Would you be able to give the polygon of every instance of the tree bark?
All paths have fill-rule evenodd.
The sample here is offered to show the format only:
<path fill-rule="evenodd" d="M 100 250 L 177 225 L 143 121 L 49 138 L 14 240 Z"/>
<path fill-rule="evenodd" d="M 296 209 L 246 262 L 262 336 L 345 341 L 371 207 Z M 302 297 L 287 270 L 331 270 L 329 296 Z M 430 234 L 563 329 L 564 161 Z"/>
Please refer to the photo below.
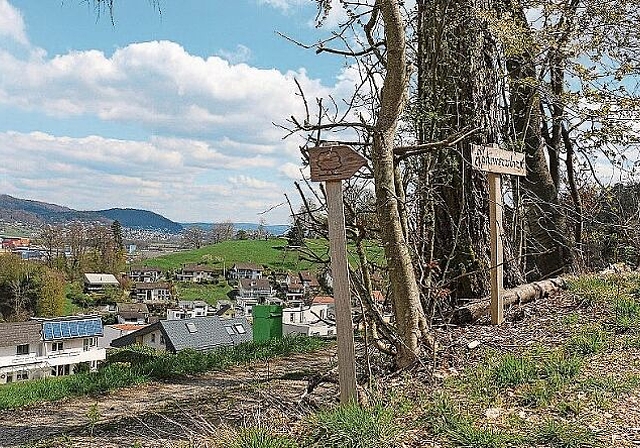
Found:
<path fill-rule="evenodd" d="M 503 298 L 505 307 L 515 304 L 522 304 L 541 299 L 560 292 L 566 289 L 567 285 L 564 279 L 560 278 L 551 279 L 532 283 L 519 286 L 513 289 L 504 291 Z M 452 315 L 451 323 L 459 325 L 471 323 L 490 313 L 490 298 L 486 298 L 480 301 L 458 309 Z"/>
<path fill-rule="evenodd" d="M 395 320 L 401 341 L 397 347 L 396 365 L 401 369 L 413 363 L 419 354 L 421 340 L 427 331 L 426 322 L 420 300 L 420 293 L 416 280 L 410 250 L 403 231 L 401 209 L 396 188 L 394 157 L 393 151 L 398 121 L 404 109 L 409 79 L 406 57 L 405 29 L 398 1 L 390 0 L 379 0 L 376 4 L 380 11 L 384 25 L 384 31 L 387 49 L 386 70 L 381 96 L 380 110 L 375 124 L 372 154 L 372 162 L 375 181 L 376 202 L 379 221 L 382 225 L 382 239 L 389 272 L 390 283 L 395 313 Z"/>
<path fill-rule="evenodd" d="M 536 84 L 537 76 L 534 49 L 526 48 L 519 54 L 507 58 L 506 65 L 510 89 L 510 106 L 515 132 L 512 137 L 517 145 L 522 148 L 526 155 L 527 173 L 523 185 L 527 192 L 524 199 L 527 207 L 527 223 L 532 244 L 529 249 L 531 265 L 537 277 L 542 278 L 566 272 L 573 263 L 573 257 L 566 233 L 566 222 L 558 200 L 558 191 L 545 156 L 545 144 L 542 134 L 542 127 L 539 89 Z M 525 14 L 521 7 L 509 4 L 513 16 L 523 30 L 528 30 L 528 25 Z"/>

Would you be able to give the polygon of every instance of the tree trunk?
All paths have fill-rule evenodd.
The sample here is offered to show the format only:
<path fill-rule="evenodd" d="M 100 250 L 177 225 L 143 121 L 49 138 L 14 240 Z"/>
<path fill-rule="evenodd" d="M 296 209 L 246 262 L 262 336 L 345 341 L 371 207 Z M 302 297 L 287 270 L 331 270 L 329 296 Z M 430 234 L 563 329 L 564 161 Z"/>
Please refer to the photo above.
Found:
<path fill-rule="evenodd" d="M 380 223 L 385 223 L 382 227 L 382 238 L 389 271 L 389 276 L 395 313 L 395 319 L 401 342 L 397 346 L 396 364 L 400 369 L 414 362 L 419 353 L 421 340 L 427 330 L 409 247 L 403 233 L 401 210 L 397 194 L 393 151 L 398 121 L 404 109 L 409 78 L 407 70 L 405 32 L 404 24 L 401 14 L 398 1 L 390 0 L 381 0 L 377 2 L 382 16 L 387 51 L 386 72 L 382 89 L 380 110 L 375 124 L 372 154 L 372 161 L 375 184 L 377 211 Z"/>
<path fill-rule="evenodd" d="M 536 84 L 537 74 L 534 58 L 534 49 L 524 49 L 521 54 L 507 57 L 506 65 L 510 87 L 510 105 L 515 134 L 513 137 L 517 146 L 521 146 L 526 155 L 527 175 L 523 183 L 527 193 L 524 198 L 527 208 L 527 222 L 532 243 L 529 249 L 531 265 L 536 271 L 536 276 L 544 278 L 564 272 L 573 264 L 573 257 L 566 234 L 566 221 L 558 199 L 558 191 L 545 156 L 545 144 L 542 134 L 542 128 L 539 90 Z M 528 26 L 524 12 L 519 6 L 512 6 L 512 12 L 518 23 L 526 30 Z"/>
<path fill-rule="evenodd" d="M 418 3 L 419 77 L 417 114 L 420 143 L 441 140 L 462 128 L 477 127 L 482 128 L 473 138 L 477 144 L 497 143 L 500 132 L 495 46 L 490 40 L 486 24 L 477 15 L 477 9 L 487 10 L 490 4 L 484 0 L 468 0 L 457 2 L 442 0 L 425 0 Z M 483 297 L 489 290 L 489 242 L 488 197 L 485 174 L 470 169 L 470 145 L 466 141 L 453 150 L 449 148 L 424 156 L 418 176 L 417 192 L 423 198 L 418 201 L 418 237 L 427 242 L 432 234 L 434 245 L 417 242 L 416 247 L 422 247 L 421 259 L 431 263 L 431 251 L 443 271 L 443 283 L 455 298 Z M 509 279 L 522 279 L 516 258 L 507 252 L 505 269 Z"/>
<path fill-rule="evenodd" d="M 561 277 L 527 284 L 503 292 L 504 307 L 516 304 L 522 304 L 548 297 L 549 295 L 558 293 L 567 288 L 566 282 Z M 461 308 L 455 311 L 450 322 L 459 325 L 471 323 L 490 313 L 490 298 L 485 298 L 483 300 Z"/>

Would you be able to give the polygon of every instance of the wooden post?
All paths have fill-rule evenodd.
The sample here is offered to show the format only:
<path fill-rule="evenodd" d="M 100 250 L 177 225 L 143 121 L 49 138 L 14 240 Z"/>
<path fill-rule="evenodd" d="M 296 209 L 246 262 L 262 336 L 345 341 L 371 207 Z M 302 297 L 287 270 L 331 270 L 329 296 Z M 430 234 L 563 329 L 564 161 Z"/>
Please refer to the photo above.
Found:
<path fill-rule="evenodd" d="M 490 275 L 491 279 L 491 321 L 494 326 L 504 322 L 503 288 L 503 272 L 502 215 L 501 175 L 489 172 L 487 175 L 489 186 L 490 235 L 491 263 Z"/>
<path fill-rule="evenodd" d="M 312 181 L 325 181 L 326 185 L 331 263 L 335 305 L 337 341 L 338 347 L 338 368 L 340 388 L 340 400 L 342 404 L 356 401 L 355 349 L 353 335 L 353 325 L 351 313 L 351 300 L 347 253 L 346 235 L 342 185 L 342 180 L 350 177 L 366 164 L 366 160 L 351 148 L 343 145 L 310 148 L 308 149 Z"/>
<path fill-rule="evenodd" d="M 501 174 L 508 174 L 518 176 L 526 176 L 526 165 L 525 154 L 502 150 L 496 145 L 479 146 L 471 144 L 472 165 L 474 169 L 486 172 L 489 186 L 490 238 L 490 253 L 491 262 L 490 271 L 491 293 L 491 321 L 493 325 L 501 324 L 504 320 L 503 281 L 503 246 L 502 242 L 503 232 L 503 217 L 501 183 Z"/>
<path fill-rule="evenodd" d="M 344 404 L 356 400 L 355 353 L 351 312 L 350 287 L 347 260 L 345 223 L 342 186 L 342 181 L 327 181 L 326 184 L 331 264 L 335 305 L 338 352 L 338 368 L 340 387 L 340 401 Z"/>

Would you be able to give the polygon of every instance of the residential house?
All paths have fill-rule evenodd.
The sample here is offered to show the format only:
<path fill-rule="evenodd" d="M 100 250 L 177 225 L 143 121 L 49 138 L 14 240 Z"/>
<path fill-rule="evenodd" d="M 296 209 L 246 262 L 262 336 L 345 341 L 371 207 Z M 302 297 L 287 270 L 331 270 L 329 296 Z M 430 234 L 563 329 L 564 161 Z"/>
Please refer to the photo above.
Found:
<path fill-rule="evenodd" d="M 161 269 L 150 267 L 132 267 L 129 272 L 128 275 L 129 280 L 136 283 L 153 283 L 160 282 L 163 277 L 163 272 Z"/>
<path fill-rule="evenodd" d="M 262 267 L 254 263 L 238 263 L 233 265 L 231 269 L 229 269 L 228 274 L 229 279 L 233 280 L 248 279 L 252 279 L 254 280 L 262 278 Z"/>
<path fill-rule="evenodd" d="M 303 299 L 305 294 L 305 290 L 304 286 L 300 281 L 294 280 L 288 285 L 284 291 L 285 297 L 286 302 L 298 301 Z"/>
<path fill-rule="evenodd" d="M 75 316 L 44 319 L 35 319 L 26 322 L 0 323 L 0 384 L 12 382 L 73 374 L 80 364 L 86 364 L 89 369 L 95 370 L 99 361 L 106 359 L 106 350 L 98 346 L 98 338 L 104 335 L 100 316 L 88 315 L 90 316 Z"/>
<path fill-rule="evenodd" d="M 288 272 L 284 273 L 276 273 L 274 276 L 276 286 L 279 291 L 279 296 L 283 298 L 285 302 L 289 302 L 301 300 L 303 299 L 305 293 L 304 286 L 298 275 L 295 276 Z"/>
<path fill-rule="evenodd" d="M 224 319 L 237 317 L 236 316 L 236 311 L 234 307 L 230 304 L 217 304 L 219 305 L 214 314 Z"/>
<path fill-rule="evenodd" d="M 300 334 L 308 336 L 330 336 L 335 335 L 336 328 L 335 323 L 335 311 L 332 303 L 315 303 L 309 306 L 301 305 L 294 307 L 284 308 L 282 317 L 283 329 L 283 334 Z"/>
<path fill-rule="evenodd" d="M 201 300 L 195 300 L 193 301 L 178 301 L 178 308 L 171 308 L 167 309 L 167 319 L 170 320 L 186 319 L 198 317 L 204 317 L 208 315 L 209 311 L 209 307 L 207 303 Z"/>
<path fill-rule="evenodd" d="M 327 296 L 317 296 L 312 299 L 312 305 L 317 305 L 321 304 L 326 305 L 334 309 L 335 309 L 335 300 L 333 297 Z"/>
<path fill-rule="evenodd" d="M 26 247 L 30 246 L 30 239 L 22 237 L 2 237 L 1 246 L 2 248 L 10 251 L 15 249 L 18 247 Z"/>
<path fill-rule="evenodd" d="M 185 349 L 191 349 L 201 351 L 210 350 L 226 346 L 231 346 L 252 340 L 252 328 L 245 318 L 222 319 L 216 316 L 177 320 L 163 320 L 117 339 L 112 342 L 113 347 L 121 347 L 134 344 L 140 344 L 175 353 Z"/>
<path fill-rule="evenodd" d="M 30 379 L 43 378 L 47 370 L 42 358 L 42 346 L 41 327 L 40 323 L 33 321 L 23 322 L 0 323 L 0 384 Z"/>
<path fill-rule="evenodd" d="M 222 272 L 220 269 L 211 267 L 206 265 L 196 264 L 185 264 L 176 275 L 178 281 L 199 283 L 218 282 Z"/>
<path fill-rule="evenodd" d="M 149 310 L 146 304 L 142 303 L 119 303 L 116 304 L 117 320 L 119 324 L 133 324 L 140 325 L 147 324 L 149 320 Z"/>
<path fill-rule="evenodd" d="M 173 301 L 172 286 L 169 282 L 141 282 L 139 283 L 135 283 L 131 291 L 131 295 L 136 297 L 140 301 L 146 303 L 165 303 Z"/>
<path fill-rule="evenodd" d="M 101 347 L 110 347 L 113 340 L 145 327 L 148 324 L 113 324 L 111 325 L 105 325 L 103 329 L 103 336 L 98 338 L 98 345 Z"/>
<path fill-rule="evenodd" d="M 83 275 L 84 287 L 85 292 L 90 293 L 104 293 L 107 289 L 112 288 L 120 288 L 120 284 L 114 275 L 106 273 L 87 273 Z"/>
<path fill-rule="evenodd" d="M 271 284 L 267 278 L 250 279 L 246 278 L 240 278 L 238 285 L 238 294 L 236 298 L 237 306 L 245 316 L 250 316 L 251 314 L 252 307 L 257 304 L 265 303 L 267 300 L 275 298 L 275 292 Z"/>
<path fill-rule="evenodd" d="M 305 294 L 308 296 L 317 294 L 321 291 L 321 287 L 315 275 L 308 271 L 299 272 L 299 277 L 300 281 L 304 287 Z"/>
<path fill-rule="evenodd" d="M 251 279 L 247 278 L 241 278 L 238 284 L 238 298 L 254 298 L 263 301 L 274 296 L 275 292 L 269 280 L 266 278 Z"/>

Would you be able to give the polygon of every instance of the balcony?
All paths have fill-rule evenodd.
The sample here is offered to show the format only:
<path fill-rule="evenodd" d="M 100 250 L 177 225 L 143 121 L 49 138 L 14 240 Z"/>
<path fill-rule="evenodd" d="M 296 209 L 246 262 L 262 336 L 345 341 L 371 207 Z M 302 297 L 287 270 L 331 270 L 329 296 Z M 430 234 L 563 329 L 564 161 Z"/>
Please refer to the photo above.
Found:
<path fill-rule="evenodd" d="M 85 351 L 76 348 L 53 352 L 50 353 L 46 356 L 41 357 L 40 361 L 46 361 L 50 366 L 69 364 L 74 364 L 83 362 L 87 362 L 106 359 L 106 348 L 99 348 Z"/>

